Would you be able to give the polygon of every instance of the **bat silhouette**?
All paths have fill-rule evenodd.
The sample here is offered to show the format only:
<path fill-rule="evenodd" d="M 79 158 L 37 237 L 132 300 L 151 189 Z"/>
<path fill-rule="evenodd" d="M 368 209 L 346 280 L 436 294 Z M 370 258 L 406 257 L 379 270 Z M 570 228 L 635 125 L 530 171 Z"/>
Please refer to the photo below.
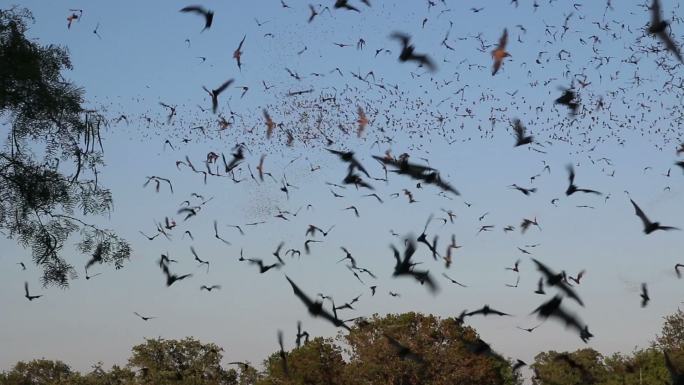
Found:
<path fill-rule="evenodd" d="M 574 282 L 578 285 L 580 284 L 580 280 L 581 280 L 586 271 L 585 270 L 581 270 L 578 274 L 577 277 L 568 276 L 568 279 Z"/>
<path fill-rule="evenodd" d="M 24 286 L 25 294 L 25 298 L 26 298 L 30 301 L 32 301 L 39 298 L 43 296 L 44 295 L 30 295 L 28 286 L 28 282 L 25 282 Z"/>
<path fill-rule="evenodd" d="M 650 300 L 646 283 L 642 283 L 641 288 L 641 292 L 640 296 L 642 300 L 641 302 L 641 306 L 642 308 L 646 307 L 648 303 Z"/>
<path fill-rule="evenodd" d="M 191 253 L 193 254 L 194 258 L 194 260 L 198 262 L 200 267 L 203 264 L 207 266 L 207 273 L 209 270 L 209 265 L 210 265 L 209 261 L 205 261 L 199 258 L 197 253 L 193 246 L 190 246 Z"/>
<path fill-rule="evenodd" d="M 355 11 L 360 13 L 360 10 L 353 6 L 348 4 L 348 0 L 336 0 L 334 6 L 335 9 L 342 9 L 340 8 L 346 9 L 351 11 Z"/>
<path fill-rule="evenodd" d="M 490 53 L 494 61 L 492 69 L 492 76 L 496 75 L 502 65 L 505 58 L 511 56 L 506 50 L 507 41 L 508 37 L 507 29 L 504 29 L 503 33 L 499 40 L 498 46 Z"/>
<path fill-rule="evenodd" d="M 458 285 L 462 287 L 467 287 L 467 286 L 460 283 L 450 277 L 445 273 L 442 273 L 443 276 L 447 279 L 453 283 Z"/>
<path fill-rule="evenodd" d="M 406 240 L 406 245 L 403 257 L 402 259 L 399 252 L 392 244 L 391 246 L 396 262 L 394 270 L 393 277 L 406 276 L 412 277 L 422 284 L 427 283 L 428 288 L 433 294 L 439 289 L 431 277 L 428 271 L 417 271 L 413 268 L 416 264 L 411 262 L 411 259 L 416 250 L 416 245 L 413 239 L 410 238 Z"/>
<path fill-rule="evenodd" d="M 566 191 L 566 195 L 569 196 L 577 192 L 588 193 L 599 195 L 603 194 L 595 190 L 578 188 L 574 183 L 575 177 L 575 173 L 574 168 L 571 163 L 567 166 L 569 185 Z"/>
<path fill-rule="evenodd" d="M 414 52 L 415 48 L 410 42 L 410 36 L 399 32 L 395 32 L 390 35 L 390 38 L 394 39 L 399 40 L 402 46 L 402 50 L 399 57 L 399 62 L 415 61 L 421 66 L 425 66 L 429 71 L 433 72 L 436 70 L 436 66 L 432 60 L 428 56 L 424 54 L 417 54 Z"/>
<path fill-rule="evenodd" d="M 210 96 L 212 100 L 212 111 L 214 114 L 217 112 L 218 106 L 218 96 L 227 88 L 234 82 L 234 79 L 229 79 L 216 89 L 210 90 L 203 86 L 204 91 L 208 93 Z"/>
<path fill-rule="evenodd" d="M 240 71 L 241 71 L 241 65 L 242 65 L 241 61 L 241 57 L 243 53 L 241 50 L 243 45 L 246 38 L 246 35 L 244 35 L 236 50 L 235 50 L 233 54 L 233 58 L 236 59 L 237 65 Z"/>
<path fill-rule="evenodd" d="M 510 314 L 499 311 L 489 307 L 489 305 L 484 305 L 482 308 L 471 312 L 464 313 L 464 317 L 471 316 L 481 314 L 484 316 L 490 315 L 490 314 L 502 316 L 511 316 Z"/>
<path fill-rule="evenodd" d="M 650 234 L 655 231 L 660 230 L 666 231 L 673 230 L 680 230 L 679 228 L 670 226 L 663 226 L 658 222 L 651 222 L 645 214 L 637 204 L 630 198 L 630 202 L 631 202 L 635 210 L 635 214 L 640 218 L 643 224 L 644 228 L 644 234 Z"/>
<path fill-rule="evenodd" d="M 288 378 L 289 376 L 289 371 L 287 361 L 287 355 L 284 349 L 283 338 L 283 332 L 279 329 L 277 333 L 278 337 L 278 341 L 280 349 L 279 351 L 279 355 L 281 359 L 281 363 L 282 365 L 283 371 Z"/>
<path fill-rule="evenodd" d="M 519 119 L 515 119 L 513 123 L 513 128 L 515 132 L 516 136 L 516 143 L 514 147 L 516 147 L 529 144 L 533 142 L 533 136 L 531 135 L 525 136 L 526 131 L 526 127 L 523 125 Z M 519 189 L 520 191 L 524 191 Z"/>
<path fill-rule="evenodd" d="M 300 289 L 290 278 L 286 276 L 286 278 L 290 284 L 293 290 L 295 295 L 302 301 L 307 308 L 310 314 L 315 317 L 320 317 L 328 321 L 337 327 L 341 327 L 350 331 L 350 328 L 340 320 L 324 309 L 322 302 L 314 301 L 302 291 Z"/>
<path fill-rule="evenodd" d="M 303 337 L 305 338 L 304 342 L 305 344 L 309 342 L 309 333 L 305 331 L 302 331 L 302 326 L 301 321 L 297 321 L 297 325 L 296 344 L 298 348 L 301 346 L 301 338 Z"/>
<path fill-rule="evenodd" d="M 260 273 L 263 274 L 270 270 L 270 269 L 279 267 L 282 266 L 278 263 L 276 263 L 269 265 L 264 265 L 263 261 L 260 259 L 245 259 L 248 261 L 252 264 L 258 265 L 260 270 Z"/>
<path fill-rule="evenodd" d="M 662 12 L 659 0 L 653 0 L 652 5 L 650 8 L 651 12 L 651 21 L 648 27 L 648 32 L 658 38 L 664 43 L 667 50 L 673 53 L 680 62 L 684 64 L 684 61 L 679 48 L 673 40 L 667 30 L 669 22 L 662 20 Z"/>
<path fill-rule="evenodd" d="M 391 171 L 399 174 L 406 175 L 413 179 L 422 181 L 429 184 L 433 184 L 445 191 L 449 191 L 456 195 L 460 195 L 460 193 L 452 186 L 442 180 L 438 171 L 430 167 L 409 163 L 407 157 L 396 159 L 383 156 L 373 156 L 373 158 L 385 165 L 390 165 L 396 167 L 396 169 Z"/>
<path fill-rule="evenodd" d="M 345 152 L 345 151 L 334 150 L 332 149 L 326 148 L 326 150 L 333 154 L 337 155 L 343 162 L 349 163 L 349 167 L 352 172 L 356 168 L 370 178 L 369 174 L 359 161 L 354 157 L 354 152 L 350 151 Z"/>
<path fill-rule="evenodd" d="M 562 95 L 553 102 L 556 104 L 560 104 L 565 106 L 569 108 L 572 115 L 576 114 L 578 107 L 579 109 L 579 104 L 576 99 L 576 93 L 571 89 L 564 89 Z"/>
<path fill-rule="evenodd" d="M 537 265 L 537 269 L 543 274 L 546 279 L 546 283 L 550 286 L 555 286 L 569 297 L 577 301 L 580 305 L 584 306 L 583 302 L 577 294 L 563 279 L 564 273 L 557 274 L 550 269 L 545 265 L 539 261 L 532 257 L 532 261 Z"/>
<path fill-rule="evenodd" d="M 137 316 L 143 320 L 144 321 L 148 321 L 148 320 L 157 318 L 158 317 L 147 316 L 143 316 L 136 312 L 132 313 Z"/>
<path fill-rule="evenodd" d="M 582 340 L 586 343 L 593 335 L 588 330 L 588 326 L 583 326 L 577 317 L 561 308 L 562 297 L 556 295 L 550 300 L 544 303 L 534 310 L 532 314 L 537 313 L 539 318 L 546 319 L 553 317 L 557 318 L 565 323 L 566 327 L 570 327 L 576 329 L 579 333 Z"/>
<path fill-rule="evenodd" d="M 201 15 L 205 18 L 205 26 L 202 31 L 210 28 L 213 22 L 214 12 L 197 5 L 188 6 L 181 9 L 180 12 L 187 13 L 195 13 Z"/>

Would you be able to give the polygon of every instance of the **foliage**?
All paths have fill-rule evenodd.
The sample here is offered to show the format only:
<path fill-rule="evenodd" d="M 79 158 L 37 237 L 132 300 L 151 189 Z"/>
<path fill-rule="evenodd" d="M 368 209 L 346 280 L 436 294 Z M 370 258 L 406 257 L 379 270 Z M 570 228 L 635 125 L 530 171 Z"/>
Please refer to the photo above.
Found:
<path fill-rule="evenodd" d="M 661 333 L 661 335 L 657 336 L 655 343 L 660 349 L 673 350 L 684 350 L 684 312 L 679 309 L 675 313 L 664 317 L 665 321 Z"/>
<path fill-rule="evenodd" d="M 39 359 L 28 362 L 19 362 L 8 372 L 0 376 L 0 384 L 5 385 L 67 385 L 71 383 L 74 377 L 78 377 L 78 374 L 73 372 L 69 366 L 60 361 L 54 361 L 43 359 Z"/>
<path fill-rule="evenodd" d="M 76 270 L 62 257 L 64 245 L 71 235 L 79 233 L 78 249 L 96 262 L 113 264 L 119 269 L 130 255 L 130 246 L 115 234 L 85 222 L 82 218 L 108 213 L 113 203 L 110 191 L 98 183 L 98 167 L 103 165 L 103 149 L 99 131 L 105 120 L 97 112 L 83 108 L 83 92 L 62 77 L 62 70 L 72 69 L 67 50 L 53 45 L 42 46 L 26 38 L 27 24 L 32 18 L 29 10 L 14 9 L 0 10 L 0 120 L 0 129 L 7 131 L 6 142 L 0 150 L 0 231 L 23 246 L 31 248 L 33 260 L 43 271 L 42 285 L 68 286 L 69 280 L 76 277 Z"/>
<path fill-rule="evenodd" d="M 284 369 L 282 360 L 279 353 L 272 354 L 264 363 L 266 369 L 263 377 L 256 384 L 261 385 L 290 384 L 327 384 L 331 385 L 346 384 L 347 382 L 344 376 L 345 365 L 340 348 L 334 345 L 332 341 L 318 337 L 287 354 L 287 374 Z"/>
<path fill-rule="evenodd" d="M 431 315 L 427 316 L 415 313 L 407 313 L 399 315 L 388 315 L 381 318 L 376 315 L 369 321 L 359 322 L 345 338 L 349 346 L 350 361 L 348 371 L 355 374 L 350 378 L 350 384 L 382 383 L 397 384 L 461 384 L 465 385 L 512 384 L 519 383 L 519 379 L 512 371 L 510 363 L 494 353 L 486 354 L 477 354 L 472 351 L 472 345 L 480 339 L 474 329 L 463 325 L 454 318 L 442 319 Z M 392 337 L 422 357 L 424 362 L 400 358 L 395 347 L 391 345 L 385 335 Z"/>
<path fill-rule="evenodd" d="M 669 384 L 669 375 L 665 366 L 662 352 L 654 348 L 649 349 L 637 350 L 630 355 L 616 354 L 608 357 L 604 357 L 593 349 L 582 349 L 571 353 L 547 352 L 541 353 L 535 358 L 535 362 L 532 366 L 534 373 L 532 381 L 534 385 L 572 385 L 579 384 L 593 385 L 652 384 Z"/>
<path fill-rule="evenodd" d="M 93 369 L 90 373 L 83 377 L 83 383 L 87 385 L 122 385 L 135 384 L 135 372 L 128 368 L 123 368 L 115 365 L 108 371 L 104 370 L 101 362 L 99 362 L 93 366 Z"/>
<path fill-rule="evenodd" d="M 533 384 L 543 384 L 574 385 L 595 384 L 602 383 L 608 375 L 608 371 L 603 364 L 603 356 L 598 352 L 590 348 L 586 348 L 570 353 L 565 352 L 561 353 L 553 351 L 545 352 L 538 354 L 532 367 L 534 373 Z"/>
<path fill-rule="evenodd" d="M 368 320 L 358 321 L 349 334 L 339 338 L 341 343 L 337 345 L 331 340 L 316 338 L 300 347 L 286 353 L 287 374 L 279 352 L 270 356 L 264 363 L 266 369 L 258 385 L 288 384 L 342 384 L 346 385 L 369 384 L 425 384 L 429 385 L 456 384 L 488 385 L 519 384 L 521 379 L 512 370 L 510 363 L 493 352 L 479 354 L 472 351 L 471 346 L 478 338 L 474 329 L 463 326 L 454 319 L 444 319 L 412 313 L 399 315 L 375 316 Z M 415 356 L 401 358 L 395 346 L 390 343 L 386 335 L 390 336 L 412 350 Z"/>
<path fill-rule="evenodd" d="M 475 330 L 452 318 L 442 319 L 429 315 L 406 313 L 357 320 L 350 333 L 334 339 L 316 338 L 286 353 L 287 371 L 279 352 L 275 352 L 264 361 L 264 370 L 260 371 L 250 365 L 240 364 L 238 370 L 221 367 L 222 349 L 216 345 L 189 338 L 181 340 L 147 339 L 144 343 L 134 346 L 126 367 L 113 366 L 108 372 L 99 362 L 85 375 L 73 371 L 63 362 L 43 359 L 17 363 L 11 370 L 0 374 L 0 385 L 240 385 L 359 385 L 363 384 L 488 385 L 518 385 L 522 383 L 520 376 L 512 370 L 511 363 L 493 351 L 485 349 Z M 590 348 L 569 352 L 540 352 L 531 366 L 533 385 L 608 385 L 641 384 L 671 384 L 671 378 L 664 361 L 663 348 L 668 351 L 677 368 L 684 357 L 681 341 L 675 337 L 682 335 L 682 311 L 666 317 L 662 332 L 650 347 L 627 354 L 604 355 Z M 387 336 L 392 338 L 413 352 L 403 358 Z"/>
<path fill-rule="evenodd" d="M 534 385 L 577 385 L 582 384 L 593 385 L 652 384 L 671 384 L 670 375 L 664 361 L 664 351 L 667 351 L 673 363 L 676 368 L 684 368 L 684 312 L 678 310 L 674 314 L 666 316 L 661 333 L 649 348 L 636 350 L 630 354 L 615 354 L 606 358 L 592 349 L 583 349 L 571 353 L 550 351 L 538 354 L 532 367 L 534 374 L 532 381 Z"/>
<path fill-rule="evenodd" d="M 129 367 L 135 368 L 139 370 L 143 382 L 157 385 L 172 384 L 201 384 L 214 385 L 233 384 L 234 376 L 224 370 L 221 366 L 222 353 L 223 349 L 212 343 L 205 344 L 190 337 L 180 340 L 147 339 L 145 343 L 133 347 L 132 351 L 133 355 L 129 360 Z"/>

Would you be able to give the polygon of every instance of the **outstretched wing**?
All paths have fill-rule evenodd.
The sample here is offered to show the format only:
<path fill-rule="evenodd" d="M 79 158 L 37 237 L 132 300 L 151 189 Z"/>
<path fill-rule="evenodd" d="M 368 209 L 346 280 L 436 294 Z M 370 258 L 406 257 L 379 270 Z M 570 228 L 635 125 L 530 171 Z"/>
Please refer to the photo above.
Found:
<path fill-rule="evenodd" d="M 514 122 L 514 126 L 513 126 L 517 139 L 521 141 L 524 136 L 525 130 L 525 127 L 524 127 L 519 119 L 515 119 Z"/>
<path fill-rule="evenodd" d="M 675 43 L 667 31 L 667 29 L 665 29 L 657 34 L 660 39 L 665 45 L 667 49 L 675 55 L 680 62 L 684 62 L 679 47 Z"/>
<path fill-rule="evenodd" d="M 569 175 L 568 177 L 570 185 L 574 184 L 575 175 L 574 168 L 570 163 L 566 168 L 567 168 Z"/>
<path fill-rule="evenodd" d="M 311 307 L 313 305 L 313 301 L 303 292 L 299 289 L 299 288 L 290 278 L 286 276 L 286 278 L 292 287 L 295 295 L 307 306 L 307 308 Z"/>
<path fill-rule="evenodd" d="M 507 44 L 508 36 L 507 29 L 505 28 L 501 37 L 499 41 L 499 45 L 498 48 L 501 49 L 505 49 L 505 48 Z"/>
<path fill-rule="evenodd" d="M 652 27 L 660 23 L 661 21 L 661 11 L 660 4 L 659 0 L 653 0 L 653 2 L 651 8 L 651 25 Z"/>
<path fill-rule="evenodd" d="M 218 88 L 213 91 L 214 95 L 218 96 L 221 93 L 234 82 L 234 79 L 229 79 L 229 80 L 225 82 Z"/>
<path fill-rule="evenodd" d="M 410 36 L 402 33 L 400 32 L 393 32 L 390 36 L 390 38 L 395 39 L 400 41 L 403 47 L 405 47 L 409 44 Z"/>
<path fill-rule="evenodd" d="M 539 261 L 532 257 L 532 261 L 536 264 L 537 268 L 547 279 L 552 277 L 556 274 L 554 272 L 550 270 L 547 266 L 543 264 Z"/>
<path fill-rule="evenodd" d="M 203 7 L 195 5 L 196 6 L 188 6 L 181 9 L 180 12 L 188 13 L 189 12 L 195 13 L 203 15 L 206 15 L 207 11 Z"/>
<path fill-rule="evenodd" d="M 642 220 L 644 227 L 648 227 L 652 224 L 651 222 L 645 214 L 635 202 L 631 199 L 630 200 L 635 210 L 635 214 Z"/>
<path fill-rule="evenodd" d="M 419 54 L 421 55 L 413 55 L 413 56 L 420 64 L 426 66 L 429 71 L 433 72 L 436 70 L 436 66 L 430 57 L 424 54 Z"/>

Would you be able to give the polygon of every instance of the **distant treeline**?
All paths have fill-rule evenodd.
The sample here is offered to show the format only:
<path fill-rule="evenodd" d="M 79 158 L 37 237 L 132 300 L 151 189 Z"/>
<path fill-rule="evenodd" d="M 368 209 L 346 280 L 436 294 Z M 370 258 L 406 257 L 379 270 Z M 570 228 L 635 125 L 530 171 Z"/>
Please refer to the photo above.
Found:
<path fill-rule="evenodd" d="M 364 384 L 443 385 L 519 385 L 524 382 L 521 375 L 525 362 L 503 358 L 477 335 L 476 331 L 455 318 L 441 319 L 431 315 L 408 313 L 357 320 L 351 331 L 334 339 L 317 337 L 310 339 L 305 330 L 284 332 L 283 347 L 265 359 L 259 369 L 248 362 L 223 362 L 222 348 L 212 343 L 203 343 L 193 338 L 178 340 L 150 339 L 134 347 L 125 367 L 114 366 L 107 371 L 98 362 L 88 374 L 76 372 L 63 362 L 43 359 L 17 363 L 11 370 L 0 374 L 0 385 L 122 385 L 145 384 L 270 385 L 283 384 L 360 385 Z M 589 347 L 571 353 L 550 351 L 538 354 L 531 365 L 533 385 L 560 385 L 677 384 L 675 376 L 684 361 L 684 312 L 678 312 L 665 318 L 663 330 L 650 347 L 627 354 L 602 355 Z M 666 351 L 672 365 L 669 369 L 664 356 Z M 277 341 L 274 334 L 274 347 Z"/>

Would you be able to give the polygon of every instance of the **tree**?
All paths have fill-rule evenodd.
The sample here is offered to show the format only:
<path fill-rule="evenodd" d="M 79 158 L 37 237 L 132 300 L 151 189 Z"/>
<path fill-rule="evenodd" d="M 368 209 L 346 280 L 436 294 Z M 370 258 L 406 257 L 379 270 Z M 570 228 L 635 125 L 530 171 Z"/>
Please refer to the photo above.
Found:
<path fill-rule="evenodd" d="M 399 315 L 373 316 L 370 320 L 358 321 L 349 334 L 341 338 L 347 343 L 350 360 L 346 367 L 349 384 L 381 383 L 386 384 L 416 384 L 439 385 L 453 384 L 472 385 L 509 385 L 521 383 L 519 376 L 513 372 L 510 363 L 494 352 L 486 349 L 474 329 L 466 326 L 454 318 L 441 319 L 431 315 L 423 315 L 411 312 Z M 416 356 L 406 355 L 402 358 L 397 346 L 393 345 L 388 337 L 392 338 L 412 351 Z"/>
<path fill-rule="evenodd" d="M 655 345 L 657 345 L 660 349 L 669 350 L 680 350 L 684 349 L 684 312 L 679 309 L 675 313 L 664 317 L 664 324 L 660 335 L 656 337 Z"/>
<path fill-rule="evenodd" d="M 240 365 L 240 369 L 239 374 L 233 369 L 228 370 L 228 376 L 237 380 L 236 385 L 253 385 L 257 383 L 261 376 L 257 369 L 252 366 L 248 363 L 245 363 L 248 365 Z"/>
<path fill-rule="evenodd" d="M 334 344 L 332 340 L 318 337 L 286 354 L 287 374 L 283 365 L 283 361 L 279 353 L 272 354 L 264 363 L 265 373 L 257 383 L 259 385 L 292 384 L 314 384 L 341 385 L 347 383 L 344 375 L 345 365 L 340 348 Z"/>
<path fill-rule="evenodd" d="M 86 222 L 88 217 L 108 213 L 113 203 L 110 191 L 98 183 L 99 167 L 103 165 L 103 151 L 100 129 L 105 123 L 104 118 L 95 111 L 83 108 L 83 92 L 63 77 L 62 70 L 72 69 L 67 50 L 52 45 L 42 46 L 26 38 L 27 23 L 33 20 L 29 10 L 12 8 L 8 10 L 0 10 L 0 126 L 0 132 L 6 130 L 6 142 L 0 150 L 0 231 L 10 238 L 31 249 L 33 262 L 42 268 L 42 285 L 68 286 L 69 279 L 77 278 L 76 269 L 63 258 L 65 242 L 78 231 L 80 238 L 76 247 L 95 263 L 110 263 L 119 269 L 130 256 L 130 245 L 110 231 Z"/>
<path fill-rule="evenodd" d="M 69 366 L 62 362 L 43 359 L 39 359 L 28 362 L 19 362 L 8 372 L 4 374 L 1 383 L 4 385 L 68 385 L 76 382 L 79 376 L 78 373 L 73 372 Z"/>
<path fill-rule="evenodd" d="M 533 382 L 534 385 L 586 385 L 599 384 L 603 383 L 609 375 L 607 370 L 603 363 L 603 356 L 595 350 L 590 348 L 584 348 L 571 353 L 565 352 L 558 352 L 552 351 L 539 353 L 535 358 L 532 368 L 534 373 Z"/>
<path fill-rule="evenodd" d="M 664 323 L 661 333 L 652 344 L 660 350 L 660 351 L 667 352 L 673 364 L 677 368 L 681 368 L 680 371 L 684 372 L 684 313 L 680 308 L 675 313 L 664 317 Z"/>
<path fill-rule="evenodd" d="M 234 372 L 227 372 L 220 365 L 223 349 L 212 343 L 205 344 L 195 339 L 189 337 L 182 340 L 146 339 L 145 343 L 133 347 L 132 356 L 129 360 L 129 367 L 139 369 L 141 382 L 155 385 L 176 384 L 191 385 L 195 384 L 210 385 L 234 385 Z"/>
<path fill-rule="evenodd" d="M 611 375 L 604 385 L 640 384 L 665 384 L 669 383 L 669 375 L 665 366 L 662 352 L 654 348 L 635 350 L 631 355 L 614 354 L 613 356 L 607 357 L 604 362 Z"/>
<path fill-rule="evenodd" d="M 123 368 L 115 365 L 108 371 L 104 370 L 100 361 L 93 366 L 93 370 L 82 378 L 85 385 L 132 385 L 136 384 L 136 376 L 134 372 L 128 368 Z"/>

